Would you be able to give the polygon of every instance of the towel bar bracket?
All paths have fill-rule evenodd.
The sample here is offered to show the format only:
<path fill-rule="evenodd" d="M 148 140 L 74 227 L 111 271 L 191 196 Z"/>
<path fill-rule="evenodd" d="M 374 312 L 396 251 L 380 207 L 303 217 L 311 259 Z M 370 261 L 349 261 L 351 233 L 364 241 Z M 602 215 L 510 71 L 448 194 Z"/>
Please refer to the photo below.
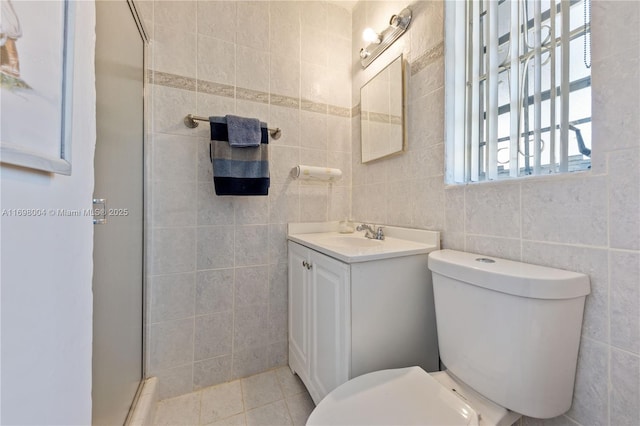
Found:
<path fill-rule="evenodd" d="M 188 114 L 183 120 L 186 127 L 191 128 L 195 128 L 200 124 L 196 121 L 204 121 L 208 122 L 210 118 L 198 116 L 192 114 Z M 270 134 L 273 139 L 279 139 L 281 135 L 281 129 L 279 128 L 274 129 L 268 128 Z"/>

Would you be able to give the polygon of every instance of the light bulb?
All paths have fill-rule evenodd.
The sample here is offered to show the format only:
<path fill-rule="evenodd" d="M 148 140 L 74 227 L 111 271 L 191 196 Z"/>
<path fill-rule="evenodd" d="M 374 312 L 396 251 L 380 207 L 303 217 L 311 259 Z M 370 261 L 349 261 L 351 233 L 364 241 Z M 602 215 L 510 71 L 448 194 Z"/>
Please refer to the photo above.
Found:
<path fill-rule="evenodd" d="M 380 35 L 377 33 L 371 28 L 366 28 L 363 32 L 362 36 L 364 41 L 370 43 L 380 43 L 381 39 Z"/>

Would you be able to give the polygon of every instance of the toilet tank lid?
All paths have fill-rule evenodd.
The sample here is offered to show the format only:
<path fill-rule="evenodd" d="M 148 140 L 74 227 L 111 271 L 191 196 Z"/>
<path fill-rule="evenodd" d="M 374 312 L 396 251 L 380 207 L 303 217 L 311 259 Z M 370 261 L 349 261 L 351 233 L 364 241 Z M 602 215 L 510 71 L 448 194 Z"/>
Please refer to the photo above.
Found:
<path fill-rule="evenodd" d="M 590 284 L 588 275 L 564 270 L 507 260 L 490 256 L 445 249 L 431 252 L 428 259 L 428 267 L 432 272 L 473 285 L 505 293 L 523 297 L 543 299 L 566 299 L 584 296 L 590 293 Z"/>

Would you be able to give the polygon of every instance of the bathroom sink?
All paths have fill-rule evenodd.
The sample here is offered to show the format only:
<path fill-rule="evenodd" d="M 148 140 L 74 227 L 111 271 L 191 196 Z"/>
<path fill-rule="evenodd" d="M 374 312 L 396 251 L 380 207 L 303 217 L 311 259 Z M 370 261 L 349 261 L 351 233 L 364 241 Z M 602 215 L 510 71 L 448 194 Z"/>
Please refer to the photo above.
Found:
<path fill-rule="evenodd" d="M 433 238 L 433 242 L 411 240 L 412 235 L 419 235 L 425 233 L 432 235 L 431 231 L 416 230 L 398 231 L 402 228 L 385 227 L 385 231 L 389 231 L 384 240 L 369 239 L 365 237 L 363 233 L 343 234 L 334 231 L 326 232 L 289 233 L 288 239 L 347 263 L 367 262 L 368 261 L 427 253 L 437 247 L 437 238 Z"/>
<path fill-rule="evenodd" d="M 322 243 L 328 246 L 343 248 L 362 248 L 377 247 L 384 243 L 382 240 L 369 239 L 362 236 L 331 235 L 319 239 L 319 243 Z"/>

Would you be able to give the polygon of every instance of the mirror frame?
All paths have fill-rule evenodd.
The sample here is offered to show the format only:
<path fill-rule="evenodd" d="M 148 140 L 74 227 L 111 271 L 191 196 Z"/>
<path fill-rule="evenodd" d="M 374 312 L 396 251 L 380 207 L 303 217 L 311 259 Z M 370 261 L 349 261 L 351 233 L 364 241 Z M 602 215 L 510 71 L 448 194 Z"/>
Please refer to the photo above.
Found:
<path fill-rule="evenodd" d="M 362 164 L 369 163 L 401 154 L 407 150 L 407 118 L 406 114 L 407 110 L 406 106 L 407 98 L 406 94 L 407 90 L 406 65 L 403 53 L 395 57 L 383 68 L 366 82 L 360 89 L 360 144 L 361 152 L 360 159 Z M 401 124 L 402 128 L 401 132 L 402 136 L 402 143 L 400 149 L 388 153 L 374 158 L 370 158 L 366 160 L 363 157 L 364 151 L 363 146 L 365 142 L 362 131 L 363 121 L 363 114 L 362 95 L 363 89 L 396 62 L 398 60 L 400 60 L 401 70 L 400 69 L 401 85 Z"/>

